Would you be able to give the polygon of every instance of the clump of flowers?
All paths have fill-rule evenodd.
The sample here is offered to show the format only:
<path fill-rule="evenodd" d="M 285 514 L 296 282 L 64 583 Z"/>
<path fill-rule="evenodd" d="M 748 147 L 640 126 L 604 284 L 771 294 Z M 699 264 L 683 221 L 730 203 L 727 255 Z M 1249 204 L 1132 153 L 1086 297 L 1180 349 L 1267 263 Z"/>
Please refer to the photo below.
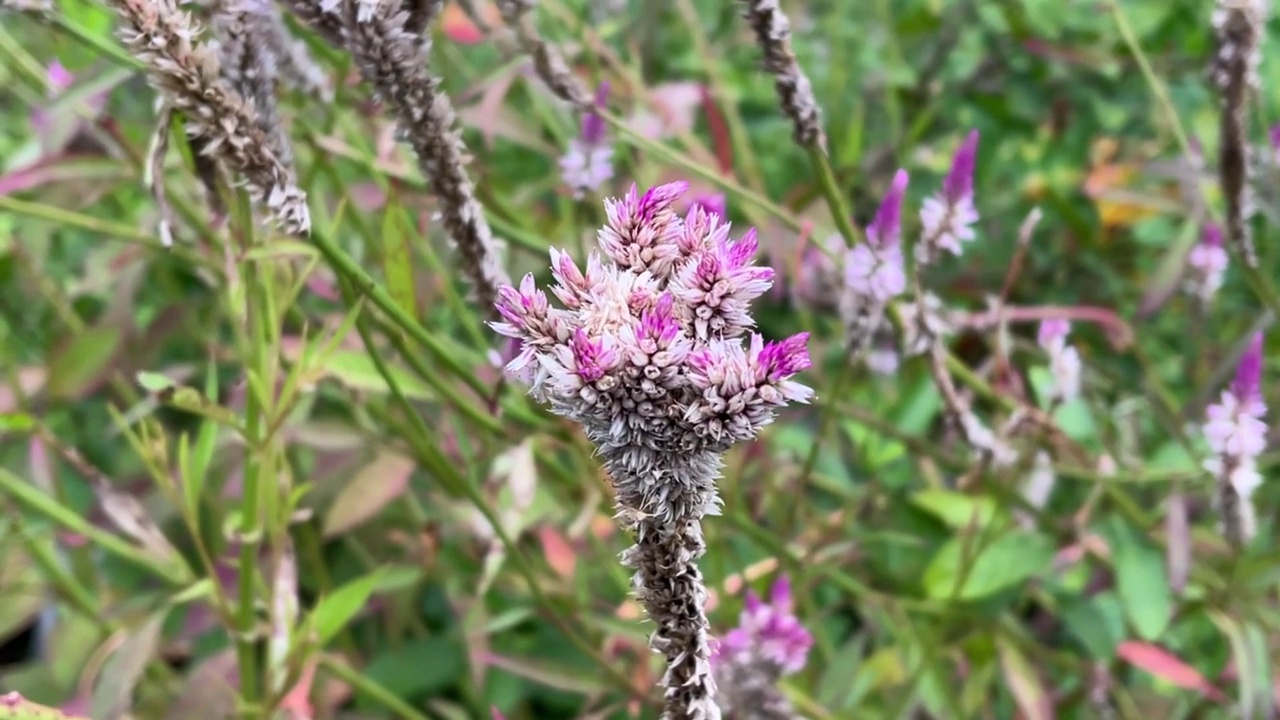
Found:
<path fill-rule="evenodd" d="M 1214 223 L 1207 223 L 1203 229 L 1200 241 L 1192 248 L 1187 257 L 1187 276 L 1185 284 L 1186 290 L 1203 303 L 1211 301 L 1223 284 L 1229 261 L 1229 255 L 1224 245 L 1222 229 Z"/>
<path fill-rule="evenodd" d="M 607 130 L 604 120 L 596 113 L 588 111 L 583 114 L 579 136 L 570 140 L 568 151 L 559 161 L 565 183 L 573 190 L 575 199 L 580 199 L 588 192 L 598 190 L 613 177 L 612 155 L 613 151 L 607 140 Z M 602 107 L 607 100 L 609 87 L 608 82 L 601 82 L 595 100 L 597 107 Z"/>
<path fill-rule="evenodd" d="M 553 293 L 564 307 L 554 307 L 529 274 L 517 287 L 501 287 L 497 307 L 503 319 L 493 329 L 523 344 L 507 370 L 529 377 L 531 394 L 562 416 L 580 423 L 599 451 L 614 487 L 621 522 L 637 541 L 621 558 L 633 570 L 638 598 L 656 627 L 650 646 L 666 658 L 664 719 L 717 718 L 703 583 L 696 561 L 705 551 L 700 522 L 705 514 L 718 514 L 717 480 L 723 453 L 735 443 L 751 440 L 789 402 L 809 402 L 813 391 L 791 379 L 810 366 L 806 333 L 770 343 L 752 331 L 751 302 L 770 289 L 774 270 L 752 265 L 758 242 L 752 229 L 733 241 L 728 222 L 696 205 L 682 219 L 672 208 L 688 185 L 680 181 L 605 201 L 607 223 L 598 233 L 600 252 L 592 252 L 583 271 L 568 254 L 552 249 Z"/>
<path fill-rule="evenodd" d="M 936 260 L 943 250 L 957 256 L 962 254 L 964 244 L 972 241 L 976 236 L 973 226 L 980 218 L 974 202 L 974 175 L 979 135 L 977 130 L 972 130 L 956 152 L 953 163 L 940 192 L 926 199 L 921 208 L 920 217 L 922 228 L 921 238 L 915 248 L 916 260 L 922 264 L 927 264 Z"/>
<path fill-rule="evenodd" d="M 777 689 L 778 680 L 803 668 L 813 641 L 813 637 L 794 614 L 789 580 L 784 575 L 776 581 L 771 590 L 770 601 L 766 603 L 752 591 L 748 592 L 738 626 L 721 639 L 712 658 L 712 665 L 720 692 L 718 702 L 722 711 L 730 717 L 764 720 L 787 720 L 798 717 L 787 699 Z"/>
<path fill-rule="evenodd" d="M 1080 393 L 1082 372 L 1082 363 L 1077 349 L 1066 342 L 1071 330 L 1071 322 L 1061 319 L 1051 319 L 1041 322 L 1038 333 L 1038 344 L 1048 353 L 1050 376 L 1053 382 L 1049 399 L 1051 404 L 1069 402 L 1077 398 Z"/>
<path fill-rule="evenodd" d="M 1263 362 L 1263 335 L 1259 333 L 1254 336 L 1239 363 L 1233 383 L 1221 394 L 1219 401 L 1206 408 L 1207 420 L 1202 431 L 1213 455 L 1204 462 L 1204 467 L 1217 479 L 1219 510 L 1222 514 L 1225 536 L 1234 545 L 1240 547 L 1254 535 L 1255 521 L 1251 497 L 1263 480 L 1256 466 L 1257 457 L 1265 450 L 1267 426 L 1264 420 L 1267 410 L 1261 391 L 1261 378 Z"/>

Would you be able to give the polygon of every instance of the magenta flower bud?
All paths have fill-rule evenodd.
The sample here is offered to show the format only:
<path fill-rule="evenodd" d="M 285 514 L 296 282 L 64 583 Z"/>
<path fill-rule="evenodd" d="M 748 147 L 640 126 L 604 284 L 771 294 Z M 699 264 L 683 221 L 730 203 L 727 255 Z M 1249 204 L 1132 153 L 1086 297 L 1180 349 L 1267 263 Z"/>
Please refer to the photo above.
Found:
<path fill-rule="evenodd" d="M 867 240 L 878 249 L 889 248 L 899 244 L 901 231 L 901 211 L 905 193 L 908 183 L 908 173 L 900 168 L 894 176 L 888 191 L 884 197 L 871 224 L 866 228 Z"/>
<path fill-rule="evenodd" d="M 705 212 L 717 215 L 723 218 L 726 214 L 727 210 L 726 194 L 722 193 L 709 193 L 696 196 L 692 201 L 691 207 L 697 206 L 702 208 Z"/>
<path fill-rule="evenodd" d="M 574 334 L 570 343 L 577 369 L 577 373 L 583 382 L 596 382 L 617 366 L 618 356 L 605 340 L 593 340 L 583 330 L 577 329 Z"/>
<path fill-rule="evenodd" d="M 812 367 L 811 360 L 807 349 L 808 333 L 800 333 L 781 341 L 771 341 L 764 346 L 759 355 L 759 362 L 767 378 L 774 381 L 797 374 Z"/>
<path fill-rule="evenodd" d="M 588 111 L 583 114 L 580 136 L 582 141 L 589 145 L 599 145 L 606 139 L 607 125 L 601 116 L 594 112 Z M 595 98 L 595 107 L 603 109 L 606 105 L 610 87 L 608 81 L 602 81 L 599 86 Z"/>
<path fill-rule="evenodd" d="M 957 151 L 950 171 L 944 181 L 943 188 L 944 195 L 947 201 L 953 204 L 958 204 L 963 200 L 972 196 L 974 191 L 974 177 L 979 136 L 978 130 L 973 129 Z"/>
<path fill-rule="evenodd" d="M 1232 386 L 1232 392 L 1242 400 L 1261 400 L 1261 380 L 1263 361 L 1263 335 L 1259 332 L 1253 336 L 1239 362 Z"/>

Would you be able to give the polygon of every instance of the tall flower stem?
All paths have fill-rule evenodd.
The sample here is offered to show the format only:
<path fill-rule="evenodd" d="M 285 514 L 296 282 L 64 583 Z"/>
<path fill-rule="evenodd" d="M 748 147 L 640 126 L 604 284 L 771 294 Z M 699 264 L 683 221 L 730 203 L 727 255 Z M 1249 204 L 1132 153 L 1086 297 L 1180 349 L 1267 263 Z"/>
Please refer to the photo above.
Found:
<path fill-rule="evenodd" d="M 1156 74 L 1140 44 L 1123 8 L 1117 0 L 1108 0 L 1107 5 L 1122 39 L 1136 62 L 1184 156 L 1194 157 L 1189 137 L 1182 123 L 1182 116 L 1174 105 L 1167 89 Z M 1260 271 L 1256 264 L 1252 263 L 1237 244 L 1231 243 L 1247 283 L 1262 304 L 1280 318 L 1280 294 L 1269 277 Z M 1205 197 L 1203 204 L 1214 221 L 1222 220 Z M 1203 186 L 1196 184 L 1203 195 Z"/>

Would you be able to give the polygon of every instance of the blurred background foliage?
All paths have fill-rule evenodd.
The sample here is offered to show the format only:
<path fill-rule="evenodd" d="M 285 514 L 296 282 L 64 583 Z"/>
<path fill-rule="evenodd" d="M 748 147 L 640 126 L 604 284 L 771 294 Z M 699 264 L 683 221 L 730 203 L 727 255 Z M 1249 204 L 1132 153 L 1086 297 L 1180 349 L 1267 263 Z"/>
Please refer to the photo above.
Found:
<path fill-rule="evenodd" d="M 722 484 L 724 516 L 707 521 L 714 625 L 733 627 L 744 589 L 788 573 L 815 644 L 808 666 L 784 687 L 806 718 L 1274 718 L 1277 694 L 1276 491 L 1259 491 L 1260 538 L 1245 555 L 1232 557 L 1218 535 L 1194 424 L 1228 377 L 1248 333 L 1271 320 L 1235 273 L 1207 315 L 1177 292 L 1183 259 L 1216 196 L 1217 106 L 1204 70 L 1213 50 L 1209 3 L 1186 0 L 879 0 L 788 3 L 797 51 L 822 105 L 837 182 L 864 226 L 896 167 L 911 171 L 910 209 L 936 189 L 966 131 L 979 129 L 979 242 L 928 274 L 927 286 L 951 307 L 982 314 L 1007 285 L 1008 308 L 1071 308 L 1086 369 L 1085 398 L 1053 411 L 1058 431 L 1019 438 L 1023 460 L 1014 472 L 965 477 L 970 464 L 947 432 L 925 360 L 910 360 L 891 378 L 848 364 L 833 311 L 806 293 L 802 248 L 834 232 L 820 189 L 733 3 L 541 0 L 538 23 L 587 83 L 612 82 L 611 107 L 634 132 L 616 139 L 616 179 L 608 194 L 684 177 L 704 192 L 725 185 L 735 225 L 756 226 L 782 286 L 759 314 L 766 337 L 811 330 L 817 405 L 787 412 L 757 443 L 731 452 Z M 0 598 L 0 688 L 92 717 L 225 717 L 237 707 L 237 660 L 219 597 L 233 598 L 239 573 L 255 572 L 259 621 L 269 624 L 268 600 L 291 594 L 287 564 L 295 563 L 302 626 L 290 635 L 273 704 L 282 717 L 485 717 L 493 706 L 510 718 L 652 717 L 656 672 L 622 567 L 607 483 L 577 429 L 538 410 L 487 359 L 497 340 L 471 305 L 415 163 L 352 70 L 347 56 L 298 31 L 339 84 L 333 103 L 290 94 L 283 104 L 318 231 L 340 243 L 439 343 L 451 365 L 417 345 L 366 303 L 359 315 L 431 434 L 418 436 L 352 327 L 339 279 L 310 245 L 281 239 L 260 252 L 281 331 L 259 335 L 260 349 L 298 382 L 274 429 L 289 485 L 272 506 L 280 524 L 256 565 L 245 568 L 231 547 L 255 450 L 239 441 L 250 359 L 240 337 L 231 231 L 210 222 L 183 142 L 175 141 L 164 173 L 176 219 L 174 251 L 158 247 L 157 207 L 142 181 L 155 97 L 112 35 L 113 13 L 95 2 L 60 0 L 53 16 L 6 12 L 0 25 Z M 505 56 L 451 5 L 437 26 L 433 65 L 459 109 L 478 191 L 513 271 L 547 277 L 547 247 L 586 248 L 604 217 L 597 197 L 574 202 L 555 166 L 578 120 L 537 82 L 524 58 Z M 1047 377 L 1030 322 L 960 332 L 951 348 L 985 385 L 975 406 L 997 426 L 1016 406 L 1037 404 Z M 1255 133 L 1260 152 L 1258 243 L 1267 275 L 1274 275 L 1275 166 L 1267 143 L 1280 48 L 1266 43 Z M 1049 449 L 1058 482 L 1048 505 L 1030 512 L 1016 490 L 1040 447 Z M 1015 262 L 1017 227 L 1034 206 L 1045 213 L 1022 264 Z M 490 507 L 519 552 L 500 543 L 476 500 Z M 1189 162 L 1179 132 L 1200 147 L 1208 169 Z M 55 63 L 72 79 L 51 84 Z"/>

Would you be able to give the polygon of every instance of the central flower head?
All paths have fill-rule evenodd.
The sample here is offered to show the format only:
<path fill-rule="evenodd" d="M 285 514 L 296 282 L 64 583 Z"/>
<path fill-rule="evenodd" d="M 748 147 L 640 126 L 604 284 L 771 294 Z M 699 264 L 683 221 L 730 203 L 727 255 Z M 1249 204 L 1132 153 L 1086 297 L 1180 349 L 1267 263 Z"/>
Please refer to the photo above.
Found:
<path fill-rule="evenodd" d="M 551 262 L 555 282 L 550 291 L 565 307 L 554 308 L 529 274 L 518 286 L 502 288 L 497 305 L 503 321 L 491 325 L 498 333 L 520 340 L 523 351 L 507 367 L 531 381 L 531 393 L 558 413 L 581 423 L 603 452 L 641 447 L 660 452 L 722 451 L 735 442 L 750 439 L 788 402 L 808 402 L 813 392 L 791 378 L 811 366 L 804 333 L 779 342 L 766 342 L 758 335 L 745 336 L 755 325 L 749 306 L 772 286 L 774 270 L 752 264 L 758 243 L 753 229 L 733 241 L 729 223 L 697 204 L 682 218 L 673 209 L 688 183 L 678 182 L 652 188 L 641 196 L 634 187 L 624 198 L 605 200 L 607 223 L 598 233 L 600 254 L 592 253 L 583 272 L 567 253 L 552 249 Z"/>

